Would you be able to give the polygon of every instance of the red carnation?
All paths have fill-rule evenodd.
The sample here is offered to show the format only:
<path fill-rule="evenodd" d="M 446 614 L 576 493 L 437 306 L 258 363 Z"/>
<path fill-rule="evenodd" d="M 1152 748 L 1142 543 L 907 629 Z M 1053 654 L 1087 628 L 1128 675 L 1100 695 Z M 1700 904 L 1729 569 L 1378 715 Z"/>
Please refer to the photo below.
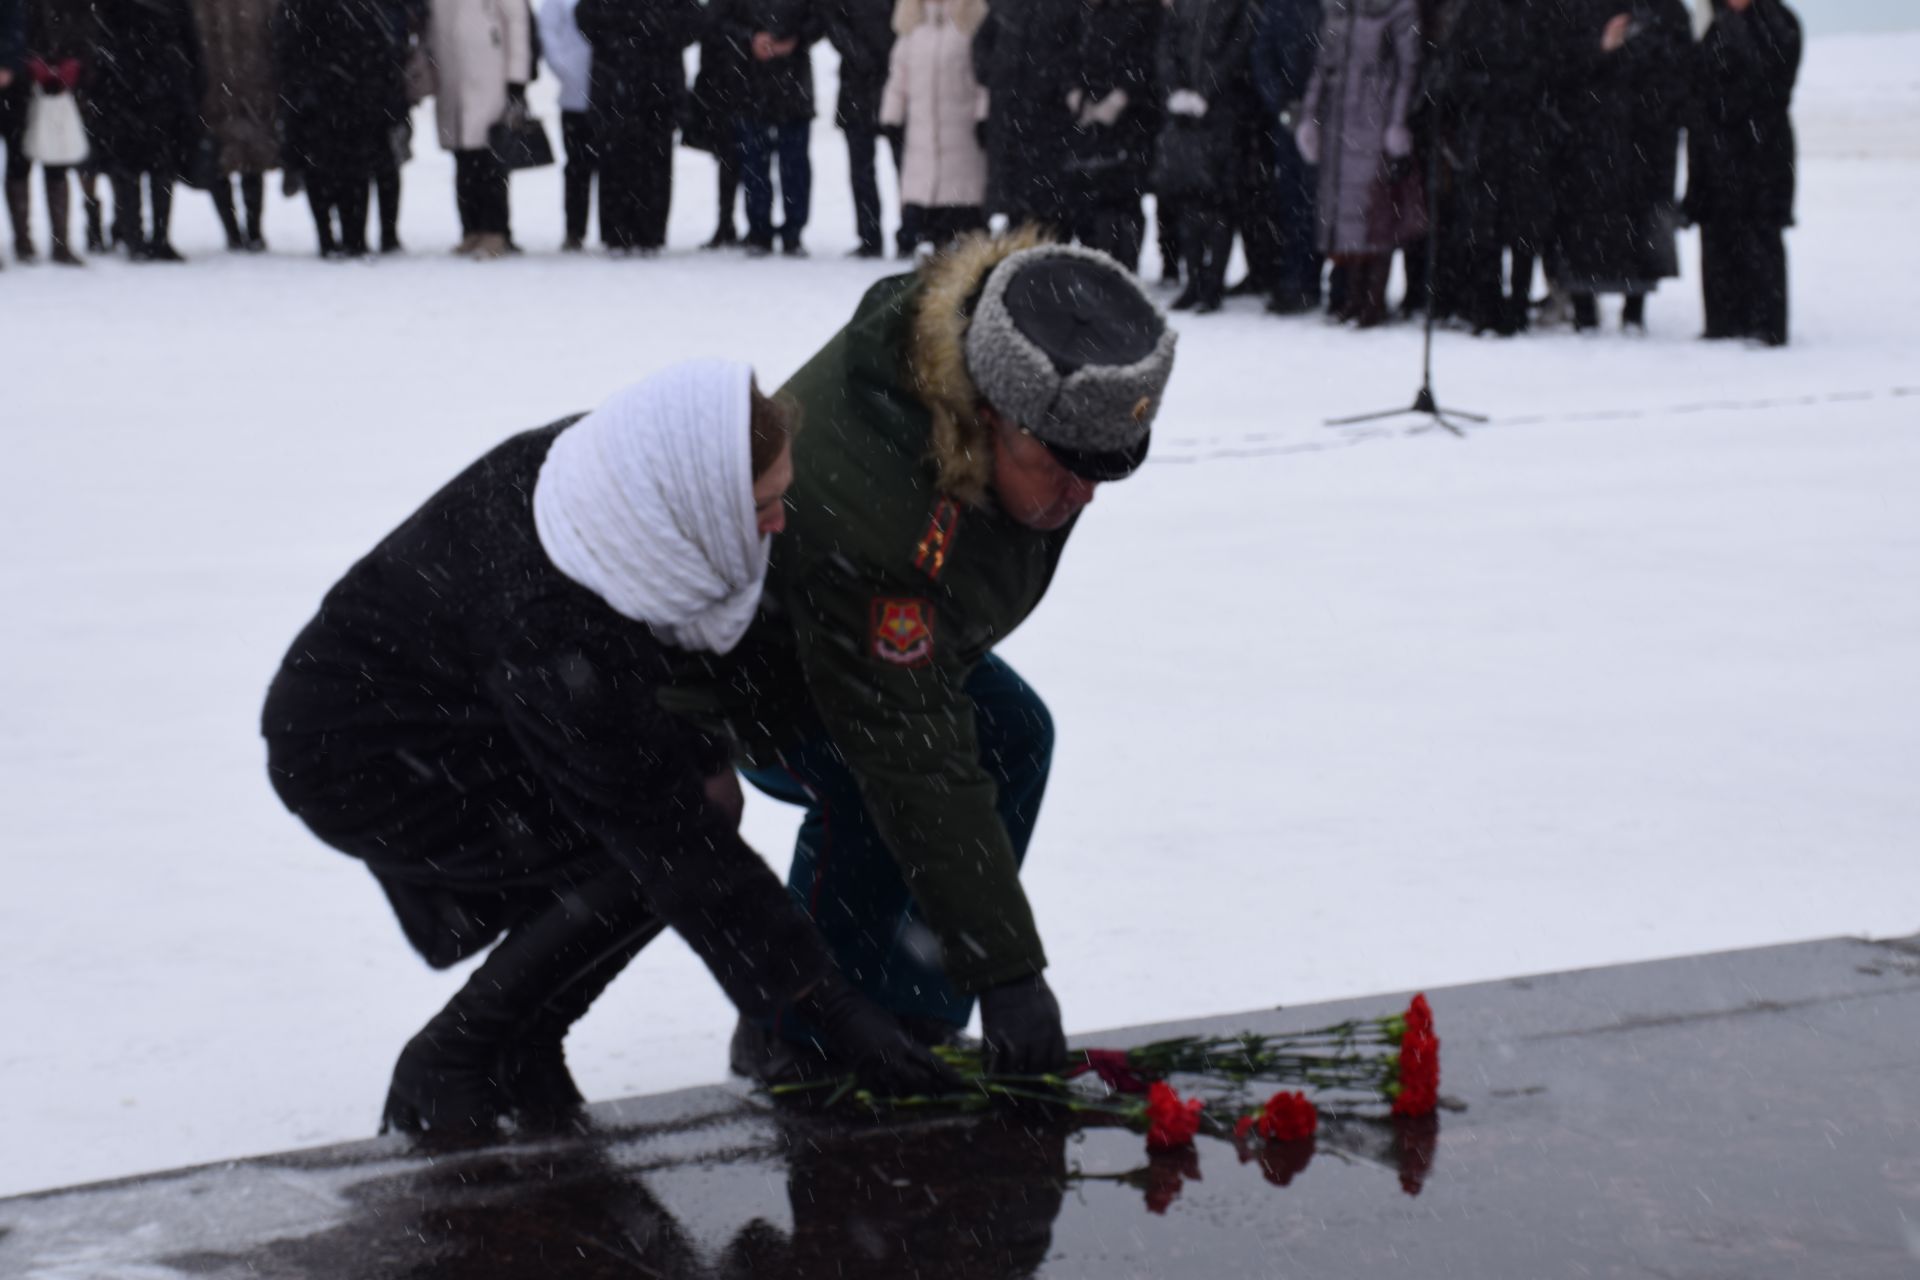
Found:
<path fill-rule="evenodd" d="M 1174 1089 L 1162 1082 L 1154 1082 L 1148 1090 L 1144 1113 L 1148 1122 L 1147 1144 L 1150 1151 L 1175 1149 L 1190 1144 L 1198 1131 L 1204 1103 L 1200 1099 L 1182 1100 Z"/>
<path fill-rule="evenodd" d="M 1394 1115 L 1419 1116 L 1431 1113 L 1435 1108 L 1438 1098 L 1440 1041 L 1430 1033 L 1416 1033 L 1411 1026 L 1401 1041 L 1398 1067 L 1398 1091 L 1394 1097 L 1391 1109 Z"/>
<path fill-rule="evenodd" d="M 1419 1034 L 1431 1037 L 1435 1035 L 1435 1029 L 1431 1009 L 1423 992 L 1414 996 L 1404 1016 L 1408 1034 Z"/>
<path fill-rule="evenodd" d="M 1291 1142 L 1311 1137 L 1317 1130 L 1318 1119 L 1316 1106 L 1301 1093 L 1282 1091 L 1275 1094 L 1268 1100 L 1258 1117 L 1257 1125 L 1260 1135 L 1267 1140 L 1277 1142 Z"/>
<path fill-rule="evenodd" d="M 1085 1060 L 1066 1074 L 1071 1078 L 1090 1073 L 1094 1074 L 1114 1092 L 1125 1094 L 1139 1094 L 1147 1092 L 1148 1084 L 1134 1069 L 1125 1050 L 1089 1049 L 1081 1052 Z"/>

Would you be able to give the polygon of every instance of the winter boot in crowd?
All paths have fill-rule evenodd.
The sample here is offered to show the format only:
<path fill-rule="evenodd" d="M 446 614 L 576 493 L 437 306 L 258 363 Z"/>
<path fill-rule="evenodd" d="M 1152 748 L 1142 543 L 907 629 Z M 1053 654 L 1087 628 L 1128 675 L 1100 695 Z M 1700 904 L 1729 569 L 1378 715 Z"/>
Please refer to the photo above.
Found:
<path fill-rule="evenodd" d="M 23 263 L 31 263 L 37 260 L 37 253 L 31 237 L 30 220 L 30 190 L 27 176 L 5 182 L 5 197 L 13 232 L 16 258 Z"/>
<path fill-rule="evenodd" d="M 1626 295 L 1622 315 L 1622 331 L 1645 333 L 1646 329 L 1645 312 L 1645 294 L 1634 293 Z"/>
<path fill-rule="evenodd" d="M 63 169 L 43 169 L 45 194 L 49 211 L 50 227 L 50 257 L 54 263 L 66 266 L 84 266 L 83 260 L 72 251 L 69 241 L 70 213 L 70 187 L 67 171 Z"/>
<path fill-rule="evenodd" d="M 1593 293 L 1575 292 L 1571 296 L 1573 326 L 1576 332 L 1587 332 L 1598 328 L 1598 314 L 1597 299 Z"/>
<path fill-rule="evenodd" d="M 105 231 L 102 203 L 91 184 L 83 181 L 83 196 L 86 248 L 88 253 L 97 254 L 107 252 L 108 246 Z"/>
<path fill-rule="evenodd" d="M 554 903 L 515 924 L 443 1010 L 409 1041 L 396 1062 L 381 1128 L 429 1134 L 437 1141 L 488 1141 L 502 1134 L 514 1120 L 529 1128 L 555 1128 L 577 1119 L 583 1100 L 566 1067 L 562 1045 L 566 1032 L 632 957 L 662 930 L 627 869 L 615 868 L 557 894 Z"/>

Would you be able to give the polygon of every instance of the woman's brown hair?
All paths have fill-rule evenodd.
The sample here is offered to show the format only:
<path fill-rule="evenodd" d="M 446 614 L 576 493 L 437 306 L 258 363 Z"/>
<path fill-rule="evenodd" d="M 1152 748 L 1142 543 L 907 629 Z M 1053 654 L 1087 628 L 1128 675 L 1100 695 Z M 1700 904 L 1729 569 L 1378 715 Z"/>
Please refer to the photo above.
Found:
<path fill-rule="evenodd" d="M 800 416 L 797 404 L 785 396 L 769 397 L 760 392 L 756 382 L 750 386 L 750 454 L 753 480 L 759 481 L 779 458 L 800 428 Z"/>

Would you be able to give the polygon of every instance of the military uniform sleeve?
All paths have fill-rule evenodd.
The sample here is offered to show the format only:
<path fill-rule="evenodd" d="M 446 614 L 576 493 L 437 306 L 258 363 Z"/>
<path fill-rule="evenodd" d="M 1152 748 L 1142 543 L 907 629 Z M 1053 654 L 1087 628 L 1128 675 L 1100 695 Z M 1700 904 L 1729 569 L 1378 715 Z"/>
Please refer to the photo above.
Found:
<path fill-rule="evenodd" d="M 959 989 L 974 993 L 1042 970 L 1047 964 L 1008 834 L 996 808 L 997 785 L 979 763 L 974 708 L 963 687 L 969 668 L 941 646 L 942 623 L 932 582 L 870 576 L 833 557 L 824 557 L 794 579 L 805 584 L 783 603 L 792 610 L 800 660 L 819 713 L 859 784 L 862 796 L 922 915 L 941 943 L 945 972 Z"/>
<path fill-rule="evenodd" d="M 697 728 L 662 709 L 657 700 L 657 683 L 646 674 L 652 641 L 565 602 L 521 611 L 517 634 L 505 643 L 488 676 L 489 690 L 512 736 L 560 809 L 630 867 L 657 914 L 689 943 L 743 1014 L 763 1017 L 805 990 L 833 967 L 811 922 L 799 911 L 781 882 L 729 824 L 705 805 L 702 775 L 716 757 L 712 745 Z"/>

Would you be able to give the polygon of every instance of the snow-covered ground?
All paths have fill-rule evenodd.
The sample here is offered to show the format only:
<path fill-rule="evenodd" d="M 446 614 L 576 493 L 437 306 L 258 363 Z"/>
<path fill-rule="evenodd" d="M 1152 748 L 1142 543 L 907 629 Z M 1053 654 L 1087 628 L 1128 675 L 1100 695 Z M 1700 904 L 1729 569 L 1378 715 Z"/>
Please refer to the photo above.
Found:
<path fill-rule="evenodd" d="M 1049 602 L 1004 651 L 1048 697 L 1062 729 L 1057 769 L 1028 875 L 1070 1027 L 1080 1029 L 1842 933 L 1920 930 L 1920 312 L 1911 296 L 1920 254 L 1920 35 L 1816 39 L 1802 84 L 1802 226 L 1792 234 L 1795 346 L 1781 353 L 1702 343 L 1694 277 L 1656 296 L 1646 339 L 1547 334 L 1507 343 L 1443 334 L 1437 352 L 1442 397 L 1494 415 L 1465 442 L 1403 422 L 1330 430 L 1325 417 L 1405 403 L 1418 381 L 1419 335 L 1405 328 L 1364 335 L 1262 316 L 1250 302 L 1189 322 L 1152 465 L 1089 512 Z M 664 362 L 709 352 L 749 357 L 776 384 L 829 335 L 881 267 L 840 257 L 853 241 L 839 134 L 819 125 L 814 261 L 753 263 L 691 250 L 712 228 L 709 161 L 682 150 L 671 253 L 656 262 L 560 258 L 557 171 L 516 179 L 514 217 L 527 257 L 485 267 L 452 260 L 451 167 L 426 143 L 408 175 L 407 258 L 362 266 L 318 263 L 303 208 L 275 199 L 266 259 L 225 256 L 205 197 L 183 194 L 178 239 L 192 266 L 8 270 L 0 278 L 0 413 L 8 459 L 0 532 L 0 1193 L 369 1134 L 395 1051 L 461 978 L 427 971 L 407 949 L 370 877 L 281 812 L 265 781 L 256 709 L 280 653 L 336 575 L 444 479 L 504 435 L 581 407 Z M 570 1052 L 590 1096 L 657 1090 L 719 1078 L 731 1013 L 687 950 L 667 939 L 639 959 L 581 1026 Z M 749 835 L 783 869 L 794 813 L 756 801 Z"/>

